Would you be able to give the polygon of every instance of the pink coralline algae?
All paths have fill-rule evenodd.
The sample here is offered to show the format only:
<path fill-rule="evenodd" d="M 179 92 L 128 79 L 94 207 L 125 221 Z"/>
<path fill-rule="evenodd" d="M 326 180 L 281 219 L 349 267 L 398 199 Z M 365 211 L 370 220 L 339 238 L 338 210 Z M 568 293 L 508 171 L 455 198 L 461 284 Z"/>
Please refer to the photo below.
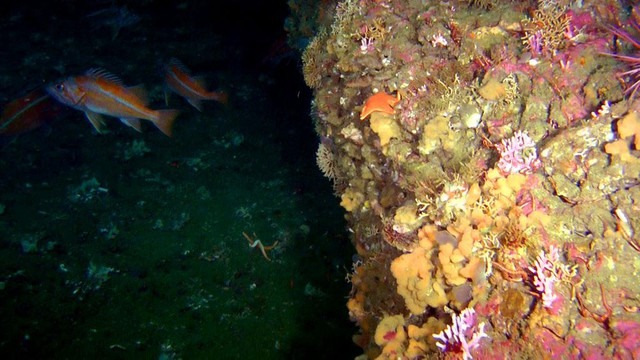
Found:
<path fill-rule="evenodd" d="M 534 141 L 525 133 L 517 130 L 511 138 L 507 139 L 503 139 L 501 143 L 496 145 L 496 149 L 500 152 L 500 159 L 497 165 L 500 171 L 505 175 L 516 173 L 528 174 L 533 172 L 541 166 L 540 160 L 538 159 Z"/>
<path fill-rule="evenodd" d="M 634 321 L 627 320 L 623 320 L 614 323 L 613 327 L 619 334 L 618 344 L 630 355 L 632 359 L 640 359 L 640 324 Z"/>
<path fill-rule="evenodd" d="M 443 352 L 460 350 L 463 354 L 463 360 L 472 360 L 471 350 L 477 348 L 481 339 L 489 336 L 484 331 L 485 322 L 481 323 L 476 327 L 476 314 L 474 309 L 470 308 L 463 310 L 459 315 L 453 314 L 453 323 L 444 330 L 432 336 L 438 340 L 437 347 L 441 349 Z M 470 340 L 466 339 L 470 336 Z"/>

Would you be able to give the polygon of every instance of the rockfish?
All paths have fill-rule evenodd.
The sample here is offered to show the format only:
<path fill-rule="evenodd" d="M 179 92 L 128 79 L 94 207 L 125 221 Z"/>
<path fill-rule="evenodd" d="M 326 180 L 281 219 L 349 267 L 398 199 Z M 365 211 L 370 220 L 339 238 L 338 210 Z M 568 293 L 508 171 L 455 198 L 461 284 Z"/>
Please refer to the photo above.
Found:
<path fill-rule="evenodd" d="M 11 136 L 20 134 L 37 128 L 50 123 L 61 116 L 66 109 L 61 105 L 50 98 L 42 89 L 38 88 L 19 98 L 12 101 L 4 106 L 0 118 L 0 136 Z"/>
<path fill-rule="evenodd" d="M 173 58 L 164 66 L 164 71 L 165 81 L 168 88 L 177 94 L 183 97 L 193 106 L 198 110 L 202 112 L 201 100 L 214 100 L 226 104 L 227 102 L 227 94 L 223 92 L 206 91 L 206 86 L 201 78 L 191 76 L 189 70 L 178 60 Z"/>
<path fill-rule="evenodd" d="M 140 119 L 149 120 L 167 136 L 171 136 L 173 122 L 178 114 L 178 110 L 152 110 L 147 107 L 146 93 L 142 87 L 125 87 L 119 78 L 101 69 L 90 69 L 83 75 L 67 78 L 59 82 L 47 86 L 46 90 L 54 98 L 64 104 L 84 112 L 87 118 L 99 133 L 105 125 L 101 114 L 119 118 L 125 124 L 141 132 Z"/>

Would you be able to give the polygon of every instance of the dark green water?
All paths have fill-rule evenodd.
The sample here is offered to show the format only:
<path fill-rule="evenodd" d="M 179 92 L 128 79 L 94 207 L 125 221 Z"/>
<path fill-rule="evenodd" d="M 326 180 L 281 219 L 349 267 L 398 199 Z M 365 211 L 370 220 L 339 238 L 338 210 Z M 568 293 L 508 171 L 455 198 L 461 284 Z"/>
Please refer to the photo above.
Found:
<path fill-rule="evenodd" d="M 3 9 L 4 62 L 0 64 L 0 94 L 3 104 L 19 96 L 21 91 L 95 67 L 102 67 L 121 77 L 126 85 L 144 84 L 150 93 L 153 108 L 165 108 L 159 63 L 175 55 L 208 80 L 211 88 L 222 88 L 230 94 L 227 107 L 208 101 L 201 113 L 174 95 L 168 106 L 182 110 L 170 139 L 149 125 L 140 134 L 109 117 L 107 134 L 97 134 L 79 111 L 73 110 L 51 125 L 18 137 L 0 152 L 0 286 L 0 315 L 4 321 L 0 333 L 0 353 L 5 358 L 204 358 L 350 358 L 357 352 L 350 339 L 354 330 L 343 303 L 350 287 L 344 282 L 345 268 L 350 266 L 352 249 L 344 229 L 342 214 L 330 186 L 316 168 L 314 153 L 317 142 L 308 114 L 310 96 L 300 76 L 296 57 L 267 64 L 261 61 L 280 36 L 287 5 L 257 7 L 253 5 L 228 10 L 229 18 L 205 2 L 139 2 L 127 8 L 142 17 L 137 24 L 121 29 L 114 40 L 111 29 L 94 25 L 86 16 L 98 6 L 83 2 L 63 2 L 44 11 L 26 3 Z M 279 241 L 268 261 L 244 239 L 242 233 L 255 234 L 266 245 Z"/>

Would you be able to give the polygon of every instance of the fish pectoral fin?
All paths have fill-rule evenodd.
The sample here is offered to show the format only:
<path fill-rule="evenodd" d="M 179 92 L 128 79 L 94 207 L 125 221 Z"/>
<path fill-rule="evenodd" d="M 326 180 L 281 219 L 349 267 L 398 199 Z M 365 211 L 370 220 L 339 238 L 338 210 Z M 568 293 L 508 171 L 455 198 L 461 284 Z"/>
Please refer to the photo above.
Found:
<path fill-rule="evenodd" d="M 145 106 L 147 106 L 149 102 L 148 94 L 147 91 L 142 84 L 131 87 L 128 87 L 127 90 L 134 94 Z"/>
<path fill-rule="evenodd" d="M 103 118 L 100 114 L 93 112 L 87 111 L 86 110 L 85 115 L 89 121 L 98 133 L 102 133 L 103 130 L 105 126 L 105 122 Z"/>
<path fill-rule="evenodd" d="M 120 121 L 126 125 L 131 127 L 140 132 L 142 131 L 141 123 L 140 119 L 134 118 L 120 118 Z"/>
<path fill-rule="evenodd" d="M 199 111 L 202 112 L 202 101 L 199 99 L 191 98 L 187 98 L 187 101 L 194 107 Z"/>

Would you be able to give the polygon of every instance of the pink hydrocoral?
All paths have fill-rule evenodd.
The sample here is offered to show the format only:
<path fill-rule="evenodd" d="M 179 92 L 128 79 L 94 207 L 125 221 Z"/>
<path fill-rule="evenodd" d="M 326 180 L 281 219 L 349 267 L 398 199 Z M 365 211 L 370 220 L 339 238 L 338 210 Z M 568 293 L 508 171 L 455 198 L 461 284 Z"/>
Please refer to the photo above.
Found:
<path fill-rule="evenodd" d="M 557 247 L 551 247 L 550 251 L 547 255 L 542 249 L 534 265 L 528 269 L 534 273 L 534 284 L 537 290 L 541 295 L 544 308 L 552 308 L 554 303 L 558 298 L 558 297 L 554 290 L 554 286 L 559 280 L 555 268 L 555 263 L 559 261 L 559 253 Z"/>
<path fill-rule="evenodd" d="M 476 314 L 474 308 L 467 308 L 458 315 L 453 314 L 453 323 L 444 330 L 437 334 L 434 334 L 433 337 L 438 340 L 437 347 L 445 352 L 450 351 L 461 350 L 463 354 L 463 360 L 472 360 L 471 350 L 477 348 L 481 339 L 489 336 L 484 331 L 484 322 L 479 324 L 476 328 Z M 466 339 L 470 336 L 470 340 Z"/>
<path fill-rule="evenodd" d="M 519 173 L 528 174 L 533 172 L 539 168 L 541 164 L 537 156 L 537 152 L 533 140 L 525 133 L 517 130 L 511 138 L 507 139 L 503 139 L 501 143 L 496 145 L 496 149 L 500 152 L 500 159 L 497 165 L 503 175 L 507 175 L 515 173 Z"/>

